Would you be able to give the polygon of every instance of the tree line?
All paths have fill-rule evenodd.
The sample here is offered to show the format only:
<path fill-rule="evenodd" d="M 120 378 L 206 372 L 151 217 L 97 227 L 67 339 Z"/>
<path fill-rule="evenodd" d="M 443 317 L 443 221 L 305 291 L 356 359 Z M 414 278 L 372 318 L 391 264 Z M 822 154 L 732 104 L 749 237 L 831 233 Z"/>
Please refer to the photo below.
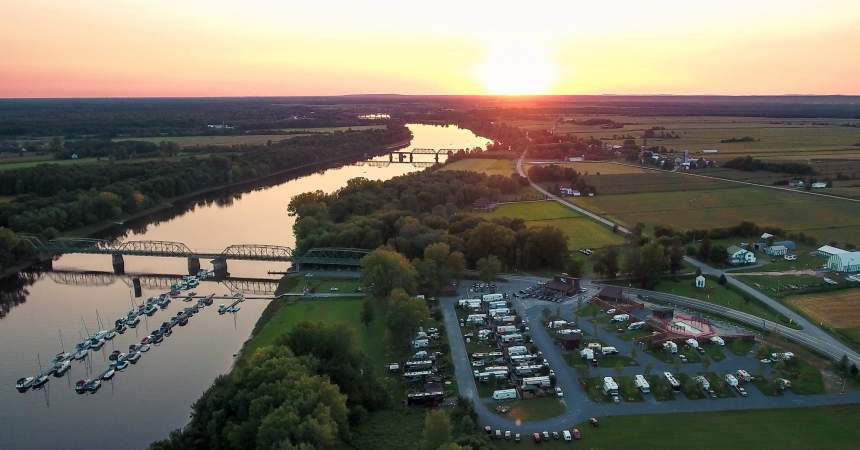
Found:
<path fill-rule="evenodd" d="M 816 173 L 813 168 L 807 164 L 796 162 L 772 162 L 755 159 L 750 156 L 738 157 L 724 163 L 722 167 L 746 171 L 764 171 L 777 172 L 801 175 L 812 175 Z"/>
<path fill-rule="evenodd" d="M 12 201 L 0 203 L 0 226 L 19 233 L 39 234 L 49 238 L 63 232 L 117 218 L 157 206 L 170 199 L 212 187 L 251 180 L 283 170 L 332 158 L 366 153 L 409 138 L 407 127 L 393 125 L 389 128 L 303 136 L 270 145 L 252 145 L 236 146 L 230 154 L 165 161 L 60 165 L 56 164 L 42 164 L 29 168 L 0 171 L 0 196 L 14 197 Z M 3 258 L 18 258 L 15 252 L 0 249 Z"/>
<path fill-rule="evenodd" d="M 555 227 L 526 227 L 524 220 L 501 217 L 491 217 L 470 212 L 472 205 L 479 199 L 495 201 L 507 192 L 515 192 L 520 182 L 510 177 L 488 176 L 472 172 L 446 171 L 426 171 L 395 178 L 384 182 L 361 179 L 350 180 L 345 187 L 331 194 L 316 191 L 295 196 L 288 207 L 289 213 L 298 217 L 294 226 L 299 252 L 315 247 L 350 247 L 372 249 L 385 245 L 402 254 L 408 259 L 421 258 L 429 245 L 441 242 L 447 244 L 452 251 L 462 252 L 466 268 L 475 268 L 478 260 L 492 256 L 498 258 L 504 269 L 563 269 L 568 252 L 566 239 L 562 231 Z"/>

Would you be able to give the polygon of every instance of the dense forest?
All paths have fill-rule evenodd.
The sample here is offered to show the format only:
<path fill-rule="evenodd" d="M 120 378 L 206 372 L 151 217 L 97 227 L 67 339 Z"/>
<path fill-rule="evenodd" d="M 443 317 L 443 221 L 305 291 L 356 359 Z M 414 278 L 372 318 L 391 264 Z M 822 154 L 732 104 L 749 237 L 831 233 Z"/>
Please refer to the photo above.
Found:
<path fill-rule="evenodd" d="M 0 203 L 0 229 L 7 228 L 20 233 L 31 233 L 51 237 L 59 233 L 135 213 L 156 206 L 169 199 L 214 187 L 253 179 L 303 165 L 340 157 L 363 155 L 409 138 L 409 130 L 401 125 L 392 125 L 387 129 L 341 132 L 303 136 L 269 145 L 255 146 L 235 146 L 230 153 L 205 157 L 172 158 L 143 162 L 73 164 L 69 165 L 43 164 L 28 168 L 0 171 L 0 196 L 11 197 L 11 201 Z M 0 250 L 0 261 L 13 260 L 20 256 L 17 249 L 18 241 L 5 230 Z"/>
<path fill-rule="evenodd" d="M 567 253 L 566 237 L 555 227 L 526 227 L 522 219 L 488 218 L 468 211 L 479 198 L 491 201 L 519 188 L 522 181 L 519 177 L 488 176 L 472 172 L 430 171 L 399 177 L 385 182 L 354 179 L 349 181 L 346 187 L 330 195 L 317 191 L 296 196 L 289 205 L 290 213 L 298 216 L 295 228 L 299 252 L 306 248 L 332 246 L 366 248 L 371 249 L 385 244 L 410 259 L 420 257 L 428 245 L 443 241 L 453 250 L 463 252 L 468 267 L 475 267 L 479 259 L 491 256 L 497 257 L 505 269 L 562 269 Z"/>

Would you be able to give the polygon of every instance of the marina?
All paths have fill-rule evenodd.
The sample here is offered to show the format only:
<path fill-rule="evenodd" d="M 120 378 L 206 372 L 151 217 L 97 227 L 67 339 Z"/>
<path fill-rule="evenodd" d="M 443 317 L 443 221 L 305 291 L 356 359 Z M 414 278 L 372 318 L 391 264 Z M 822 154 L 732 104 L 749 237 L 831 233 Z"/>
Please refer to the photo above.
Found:
<path fill-rule="evenodd" d="M 142 449 L 188 422 L 191 406 L 218 376 L 230 370 L 237 354 L 273 295 L 280 277 L 291 268 L 288 262 L 231 260 L 227 279 L 200 278 L 197 286 L 156 303 L 158 310 L 153 316 L 136 313 L 129 318 L 129 292 L 138 277 L 141 290 L 135 307 L 152 297 L 158 298 L 190 272 L 185 258 L 131 255 L 124 257 L 125 274 L 116 274 L 110 257 L 102 254 L 69 254 L 54 259 L 50 272 L 22 272 L 4 286 L 0 314 L 0 385 L 1 421 L 7 425 L 0 437 L 0 448 L 29 449 L 55 448 L 58 441 L 67 449 L 115 448 L 119 441 L 125 449 Z M 180 241 L 195 249 L 222 249 L 234 244 L 253 241 L 294 248 L 293 220 L 284 209 L 294 195 L 317 189 L 330 193 L 344 186 L 346 180 L 359 177 L 382 181 L 420 169 L 410 164 L 393 164 L 379 167 L 343 165 L 296 178 L 271 181 L 238 192 L 227 190 L 136 222 L 128 222 L 100 238 L 128 241 Z M 468 148 L 485 145 L 487 141 L 454 126 L 411 125 L 414 148 Z M 38 374 L 37 354 L 41 354 L 44 371 L 53 367 L 52 356 L 65 352 L 69 366 L 39 389 L 28 388 L 24 394 L 15 389 L 17 380 Z M 213 293 L 213 307 L 203 307 L 186 322 L 161 335 L 161 342 L 144 342 L 151 332 Z M 128 353 L 130 344 L 140 345 L 140 361 L 104 379 L 113 350 Z M 117 334 L 98 349 L 75 347 L 91 334 L 82 329 L 81 316 L 85 315 L 90 331 L 113 329 Z M 216 314 L 218 304 L 230 305 L 239 291 L 246 292 L 239 313 Z M 85 381 L 83 394 L 75 392 L 78 380 Z M 96 310 L 104 326 L 94 327 Z M 190 302 L 183 301 L 190 291 L 198 292 Z M 99 430 L 92 429 L 93 417 L 98 417 Z M 201 260 L 201 268 L 212 269 L 209 261 Z M 118 328 L 116 321 L 120 317 L 127 319 Z M 58 329 L 66 345 L 60 343 Z"/>

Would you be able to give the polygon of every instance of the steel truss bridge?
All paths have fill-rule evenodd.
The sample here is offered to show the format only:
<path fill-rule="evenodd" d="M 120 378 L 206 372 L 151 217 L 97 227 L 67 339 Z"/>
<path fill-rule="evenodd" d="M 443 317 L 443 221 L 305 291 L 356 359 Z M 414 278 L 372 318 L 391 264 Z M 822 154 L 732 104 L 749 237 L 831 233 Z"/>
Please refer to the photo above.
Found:
<path fill-rule="evenodd" d="M 119 281 L 131 288 L 133 287 L 133 279 L 139 279 L 142 289 L 166 291 L 175 283 L 182 279 L 183 275 L 169 274 L 116 274 L 111 272 L 93 271 L 74 271 L 58 270 L 44 273 L 46 276 L 57 284 L 75 286 L 110 286 Z M 262 295 L 272 295 L 279 285 L 279 280 L 248 278 L 238 278 L 232 277 L 221 280 L 216 280 L 231 292 L 243 292 L 247 294 Z"/>
<path fill-rule="evenodd" d="M 325 266 L 341 266 L 356 267 L 360 265 L 360 259 L 367 254 L 369 250 L 350 248 L 314 248 L 301 255 L 294 255 L 292 249 L 285 246 L 258 244 L 247 244 L 231 245 L 220 251 L 205 251 L 193 250 L 183 243 L 179 242 L 150 240 L 132 241 L 114 241 L 86 238 L 59 238 L 51 240 L 44 240 L 34 236 L 21 236 L 30 243 L 35 252 L 42 254 L 107 254 L 119 256 L 184 257 L 189 259 L 240 260 L 291 262 L 295 265 L 306 264 Z"/>

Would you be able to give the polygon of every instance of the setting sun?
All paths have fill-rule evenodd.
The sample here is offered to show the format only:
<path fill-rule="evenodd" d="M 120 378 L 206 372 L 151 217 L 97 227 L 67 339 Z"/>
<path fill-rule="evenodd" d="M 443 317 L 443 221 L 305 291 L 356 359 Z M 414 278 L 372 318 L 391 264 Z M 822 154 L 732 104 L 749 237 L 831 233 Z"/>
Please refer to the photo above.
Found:
<path fill-rule="evenodd" d="M 487 93 L 501 95 L 532 95 L 543 94 L 550 91 L 557 78 L 558 69 L 552 58 L 543 46 L 522 42 L 509 42 L 494 44 L 482 62 L 476 68 L 477 76 Z"/>

